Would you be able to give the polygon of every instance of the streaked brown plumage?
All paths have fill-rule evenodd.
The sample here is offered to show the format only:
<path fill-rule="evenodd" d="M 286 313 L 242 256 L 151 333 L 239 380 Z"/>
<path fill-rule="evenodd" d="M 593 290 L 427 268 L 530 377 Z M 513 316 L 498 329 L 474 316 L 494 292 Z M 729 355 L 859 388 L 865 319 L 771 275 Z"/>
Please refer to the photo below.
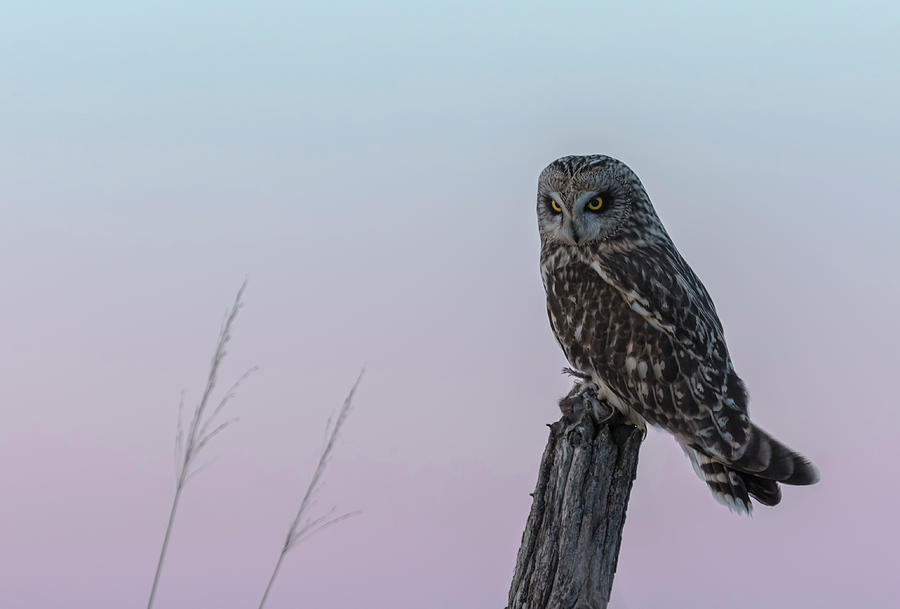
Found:
<path fill-rule="evenodd" d="M 778 483 L 809 484 L 818 480 L 814 466 L 751 423 L 747 409 L 748 395 L 730 360 L 721 325 L 709 294 L 672 243 L 637 176 L 620 161 L 600 155 L 587 157 L 565 157 L 550 164 L 540 175 L 537 208 L 542 241 L 541 266 L 551 326 L 572 368 L 590 379 L 607 402 L 636 421 L 645 421 L 669 431 L 684 448 L 698 472 L 718 499 L 738 511 L 751 511 L 748 493 L 767 506 L 780 501 Z"/>

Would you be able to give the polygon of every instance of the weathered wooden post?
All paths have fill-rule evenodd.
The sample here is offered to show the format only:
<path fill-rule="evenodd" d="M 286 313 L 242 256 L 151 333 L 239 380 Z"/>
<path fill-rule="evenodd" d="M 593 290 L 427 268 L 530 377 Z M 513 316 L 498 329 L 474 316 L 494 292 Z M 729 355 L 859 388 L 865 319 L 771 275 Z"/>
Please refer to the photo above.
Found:
<path fill-rule="evenodd" d="M 623 422 L 621 417 L 598 416 L 598 412 L 609 412 L 593 392 L 585 392 L 582 385 L 577 385 L 559 405 L 566 414 L 551 426 L 550 437 L 542 458 L 531 510 L 523 536 L 508 600 L 508 609 L 605 609 L 609 601 L 621 540 L 628 500 L 636 473 L 638 454 L 644 431 Z"/>

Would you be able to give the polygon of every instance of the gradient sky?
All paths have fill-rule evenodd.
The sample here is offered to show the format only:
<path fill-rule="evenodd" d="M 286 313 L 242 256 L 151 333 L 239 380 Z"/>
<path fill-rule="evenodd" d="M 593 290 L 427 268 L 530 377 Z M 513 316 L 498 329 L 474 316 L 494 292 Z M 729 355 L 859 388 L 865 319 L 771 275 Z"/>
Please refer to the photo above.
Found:
<path fill-rule="evenodd" d="M 898 391 L 900 58 L 896 3 L 577 3 L 352 3 L 240 2 L 136 3 L 5 2 L 0 9 L 0 270 L 4 292 L 0 330 L 0 485 L 0 604 L 4 609 L 141 607 L 145 604 L 174 486 L 172 450 L 179 394 L 198 399 L 222 315 L 245 275 L 250 282 L 222 379 L 227 382 L 255 363 L 261 367 L 230 408 L 242 419 L 210 448 L 214 464 L 186 488 L 156 607 L 237 609 L 256 605 L 313 465 L 327 419 L 365 362 L 368 368 L 319 505 L 363 510 L 363 515 L 323 534 L 290 554 L 270 599 L 270 609 L 495 609 L 504 603 L 555 400 L 567 390 L 563 358 L 549 330 L 537 265 L 535 185 L 541 167 L 564 153 L 606 153 L 628 162 L 642 179 L 673 238 L 715 298 L 736 367 L 751 389 L 753 419 L 817 463 L 823 479 L 816 487 L 785 489 L 783 505 L 742 520 L 715 503 L 671 438 L 652 431 L 645 442 L 627 521 L 611 607 L 895 607 L 900 600 L 896 566 L 900 511 Z"/>

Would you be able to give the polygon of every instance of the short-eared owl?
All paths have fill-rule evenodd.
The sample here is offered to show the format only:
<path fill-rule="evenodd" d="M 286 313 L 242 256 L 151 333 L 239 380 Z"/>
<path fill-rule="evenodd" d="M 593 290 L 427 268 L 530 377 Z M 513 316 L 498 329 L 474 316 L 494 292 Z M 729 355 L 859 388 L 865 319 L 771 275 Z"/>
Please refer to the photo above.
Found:
<path fill-rule="evenodd" d="M 782 497 L 778 483 L 801 485 L 816 483 L 819 474 L 811 463 L 783 445 L 749 420 L 747 390 L 732 365 L 716 310 L 706 289 L 675 247 L 657 215 L 638 177 L 624 163 L 604 155 L 562 157 L 545 168 L 538 179 L 537 212 L 541 241 L 541 270 L 552 329 L 574 371 L 585 378 L 605 401 L 637 423 L 649 422 L 673 434 L 717 499 L 738 512 L 751 512 L 750 495 L 764 505 L 776 505 Z"/>

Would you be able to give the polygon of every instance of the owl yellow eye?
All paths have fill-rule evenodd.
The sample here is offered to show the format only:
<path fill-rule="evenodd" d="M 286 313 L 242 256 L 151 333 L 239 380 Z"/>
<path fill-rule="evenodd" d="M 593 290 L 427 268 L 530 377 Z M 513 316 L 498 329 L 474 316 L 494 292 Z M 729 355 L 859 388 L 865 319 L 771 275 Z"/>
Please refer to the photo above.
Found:
<path fill-rule="evenodd" d="M 561 213 L 562 209 L 558 202 L 552 199 L 551 198 L 550 205 L 551 209 L 556 213 Z"/>
<path fill-rule="evenodd" d="M 598 196 L 591 200 L 586 206 L 588 210 L 592 211 L 596 211 L 600 210 L 603 205 L 603 201 L 602 197 Z"/>

